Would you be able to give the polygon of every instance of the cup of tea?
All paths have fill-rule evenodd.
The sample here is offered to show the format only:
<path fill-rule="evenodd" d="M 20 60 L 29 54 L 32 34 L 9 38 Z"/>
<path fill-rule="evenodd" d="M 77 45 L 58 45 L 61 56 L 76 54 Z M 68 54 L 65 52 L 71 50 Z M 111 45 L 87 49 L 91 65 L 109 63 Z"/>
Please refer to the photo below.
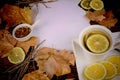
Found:
<path fill-rule="evenodd" d="M 79 35 L 79 39 L 78 37 L 80 47 L 84 50 L 86 56 L 92 60 L 96 61 L 102 59 L 100 58 L 105 56 L 104 55 L 109 54 L 109 52 L 115 48 L 115 44 L 117 43 L 115 39 L 116 39 L 113 34 L 109 29 L 104 26 L 98 25 L 91 25 L 82 30 L 80 34 Z"/>

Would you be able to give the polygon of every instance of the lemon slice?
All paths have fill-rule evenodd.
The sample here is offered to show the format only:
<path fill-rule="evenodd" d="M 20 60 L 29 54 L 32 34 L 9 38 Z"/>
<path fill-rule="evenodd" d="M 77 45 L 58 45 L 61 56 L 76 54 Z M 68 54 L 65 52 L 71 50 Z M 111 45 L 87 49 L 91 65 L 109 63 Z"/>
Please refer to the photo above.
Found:
<path fill-rule="evenodd" d="M 16 64 L 23 62 L 25 58 L 25 53 L 22 48 L 18 47 L 14 47 L 10 52 L 8 56 L 8 59 L 11 63 Z"/>
<path fill-rule="evenodd" d="M 90 7 L 94 10 L 102 10 L 104 8 L 104 4 L 102 0 L 91 0 L 90 5 Z"/>
<path fill-rule="evenodd" d="M 104 32 L 96 30 L 92 30 L 94 31 L 91 31 L 87 33 L 86 32 L 84 39 L 86 43 L 87 38 L 92 35 L 95 34 L 99 34 L 106 35 Z"/>
<path fill-rule="evenodd" d="M 81 0 L 80 5 L 82 8 L 87 10 L 91 9 L 90 5 L 90 1 L 92 0 Z"/>
<path fill-rule="evenodd" d="M 95 53 L 101 53 L 106 51 L 109 47 L 109 41 L 106 36 L 105 36 L 101 34 L 94 34 L 90 36 L 87 38 L 86 44 L 89 50 Z"/>
<path fill-rule="evenodd" d="M 89 80 L 103 80 L 106 75 L 106 70 L 103 64 L 99 63 L 94 63 L 89 65 L 85 68 L 84 73 L 85 77 Z"/>
<path fill-rule="evenodd" d="M 105 77 L 105 79 L 109 80 L 116 76 L 117 72 L 117 70 L 115 66 L 115 65 L 108 61 L 105 61 L 101 62 L 105 67 L 107 71 L 107 73 Z"/>
<path fill-rule="evenodd" d="M 107 61 L 109 61 L 114 64 L 117 69 L 117 75 L 119 75 L 120 77 L 120 56 L 118 55 L 113 55 L 109 57 L 108 56 Z"/>

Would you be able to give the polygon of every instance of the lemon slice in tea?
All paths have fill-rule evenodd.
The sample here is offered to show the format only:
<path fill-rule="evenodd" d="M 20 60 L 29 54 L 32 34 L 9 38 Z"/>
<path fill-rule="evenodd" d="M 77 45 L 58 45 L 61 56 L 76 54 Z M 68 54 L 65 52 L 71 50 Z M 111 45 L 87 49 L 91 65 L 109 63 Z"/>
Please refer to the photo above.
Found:
<path fill-rule="evenodd" d="M 14 47 L 10 52 L 8 56 L 8 59 L 11 63 L 16 64 L 23 62 L 25 58 L 25 53 L 22 48 L 18 47 Z"/>
<path fill-rule="evenodd" d="M 107 71 L 107 73 L 105 77 L 105 79 L 109 80 L 116 76 L 117 72 L 117 70 L 115 66 L 115 65 L 108 61 L 105 61 L 101 62 L 105 67 Z"/>
<path fill-rule="evenodd" d="M 108 56 L 107 61 L 109 61 L 114 64 L 117 69 L 117 75 L 119 75 L 120 77 L 120 56 L 118 55 L 113 55 L 109 57 Z"/>
<path fill-rule="evenodd" d="M 103 80 L 106 75 L 106 70 L 103 64 L 99 63 L 94 63 L 89 65 L 85 68 L 84 73 L 85 78 L 87 78 L 89 80 Z"/>
<path fill-rule="evenodd" d="M 94 34 L 92 35 L 87 38 L 86 45 L 90 51 L 94 52 L 95 53 L 101 53 L 106 51 L 109 47 L 109 41 L 106 36 L 105 36 L 101 34 Z"/>
<path fill-rule="evenodd" d="M 92 0 L 81 0 L 80 4 L 79 4 L 83 9 L 87 10 L 91 9 L 90 5 L 90 1 Z"/>
<path fill-rule="evenodd" d="M 102 0 L 91 0 L 90 5 L 90 7 L 94 10 L 102 10 L 104 8 L 104 4 Z"/>

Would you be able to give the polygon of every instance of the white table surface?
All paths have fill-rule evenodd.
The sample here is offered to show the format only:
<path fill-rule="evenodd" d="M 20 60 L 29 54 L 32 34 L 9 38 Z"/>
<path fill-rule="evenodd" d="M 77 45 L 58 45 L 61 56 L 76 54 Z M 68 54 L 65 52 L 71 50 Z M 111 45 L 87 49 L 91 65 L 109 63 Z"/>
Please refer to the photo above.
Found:
<path fill-rule="evenodd" d="M 55 48 L 60 50 L 65 49 L 73 51 L 72 46 L 72 40 L 75 38 L 77 38 L 81 30 L 87 26 L 90 25 L 89 22 L 89 21 L 85 16 L 85 14 L 86 12 L 78 6 L 78 2 L 79 4 L 80 0 L 58 0 L 57 2 L 47 3 L 46 5 L 52 8 L 47 8 L 42 4 L 41 3 L 37 6 L 39 6 L 39 12 L 36 18 L 36 20 L 39 19 L 42 21 L 34 28 L 34 33 L 33 35 L 37 36 L 39 40 L 40 41 L 45 39 L 46 41 L 41 45 L 43 46 Z"/>
<path fill-rule="evenodd" d="M 73 39 L 78 38 L 79 32 L 80 34 L 81 30 L 90 25 L 89 22 L 89 21 L 85 16 L 86 12 L 78 6 L 78 3 L 81 1 L 79 0 L 58 0 L 57 2 L 47 3 L 46 5 L 52 8 L 46 8 L 43 4 L 39 4 L 39 12 L 35 20 L 40 19 L 41 21 L 34 29 L 33 35 L 37 36 L 39 40 L 39 41 L 46 40 L 42 45 L 44 47 L 49 47 L 61 50 L 64 49 L 65 49 L 73 51 L 72 42 Z M 78 75 L 80 80 L 83 80 L 83 78 L 79 69 L 81 69 L 81 65 L 84 65 L 84 62 L 78 62 L 83 58 L 78 59 L 80 56 L 77 55 L 78 57 L 76 62 L 79 75 L 78 73 Z M 118 80 L 120 79 L 116 79 L 114 80 Z"/>

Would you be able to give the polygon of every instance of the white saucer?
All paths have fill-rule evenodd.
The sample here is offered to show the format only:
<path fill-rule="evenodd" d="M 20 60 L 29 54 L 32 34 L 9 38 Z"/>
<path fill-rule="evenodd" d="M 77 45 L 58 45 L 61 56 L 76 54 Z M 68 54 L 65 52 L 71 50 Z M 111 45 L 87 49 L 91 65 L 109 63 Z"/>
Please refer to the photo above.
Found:
<path fill-rule="evenodd" d="M 74 54 L 76 59 L 76 65 L 78 73 L 79 80 L 84 80 L 83 73 L 84 68 L 89 64 L 94 62 L 93 61 L 88 59 L 88 56 L 85 56 L 84 52 L 85 53 L 80 46 L 79 47 L 78 40 L 77 39 L 73 39 L 72 43 L 73 49 Z M 120 55 L 117 51 L 113 50 L 110 52 L 110 53 L 102 57 L 99 61 L 103 60 L 107 57 L 113 55 Z M 116 76 L 113 80 L 120 80 L 120 76 Z"/>

